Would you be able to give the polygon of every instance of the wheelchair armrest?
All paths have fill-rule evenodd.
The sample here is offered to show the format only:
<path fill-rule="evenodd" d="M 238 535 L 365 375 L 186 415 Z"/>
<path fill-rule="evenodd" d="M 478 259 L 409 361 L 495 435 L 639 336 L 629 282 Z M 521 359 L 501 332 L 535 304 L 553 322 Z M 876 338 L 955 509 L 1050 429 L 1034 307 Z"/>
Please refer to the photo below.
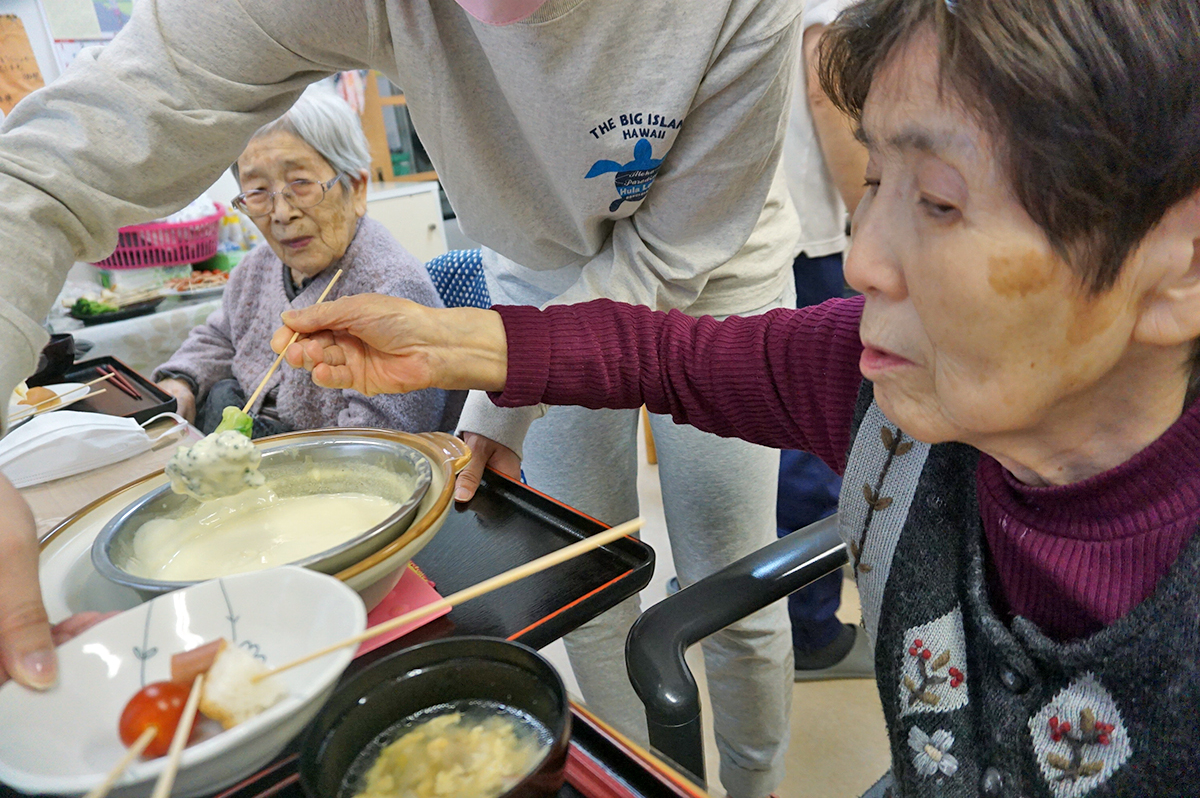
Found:
<path fill-rule="evenodd" d="M 632 685 L 645 705 L 652 746 L 703 780 L 702 747 L 698 745 L 700 708 L 698 688 L 683 656 L 686 649 L 704 638 L 782 598 L 842 566 L 848 560 L 845 546 L 839 537 L 836 514 L 801 529 L 745 557 L 652 606 L 634 623 L 626 642 L 626 662 Z"/>

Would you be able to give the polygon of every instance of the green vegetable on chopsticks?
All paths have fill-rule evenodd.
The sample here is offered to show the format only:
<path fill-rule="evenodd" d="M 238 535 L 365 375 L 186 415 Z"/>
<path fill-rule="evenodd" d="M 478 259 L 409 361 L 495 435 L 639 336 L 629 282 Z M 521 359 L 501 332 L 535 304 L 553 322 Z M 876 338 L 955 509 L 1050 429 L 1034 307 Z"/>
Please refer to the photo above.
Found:
<path fill-rule="evenodd" d="M 239 432 L 248 438 L 252 438 L 253 418 L 236 406 L 228 406 L 223 409 L 222 420 L 215 429 L 216 433 L 233 430 Z"/>

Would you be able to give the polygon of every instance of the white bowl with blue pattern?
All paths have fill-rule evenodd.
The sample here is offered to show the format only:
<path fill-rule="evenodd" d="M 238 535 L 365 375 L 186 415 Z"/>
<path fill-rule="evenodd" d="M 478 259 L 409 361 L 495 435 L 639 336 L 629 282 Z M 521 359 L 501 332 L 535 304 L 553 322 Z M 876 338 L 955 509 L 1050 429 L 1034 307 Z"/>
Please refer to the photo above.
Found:
<path fill-rule="evenodd" d="M 365 609 L 357 593 L 336 578 L 299 567 L 289 566 L 206 581 L 162 596 L 94 626 L 58 649 L 60 674 L 58 686 L 40 694 L 10 682 L 0 688 L 0 781 L 29 793 L 82 794 L 99 784 L 126 750 L 118 738 L 118 722 L 125 704 L 145 684 L 169 679 L 171 655 L 221 637 L 249 651 L 270 665 L 279 665 L 363 631 L 366 623 Z M 290 691 L 285 700 L 230 730 L 218 731 L 185 749 L 172 795 L 183 798 L 209 794 L 248 775 L 276 756 L 308 723 L 323 704 L 356 650 L 352 645 L 276 676 Z M 166 758 L 132 764 L 110 795 L 131 798 L 149 795 Z"/>

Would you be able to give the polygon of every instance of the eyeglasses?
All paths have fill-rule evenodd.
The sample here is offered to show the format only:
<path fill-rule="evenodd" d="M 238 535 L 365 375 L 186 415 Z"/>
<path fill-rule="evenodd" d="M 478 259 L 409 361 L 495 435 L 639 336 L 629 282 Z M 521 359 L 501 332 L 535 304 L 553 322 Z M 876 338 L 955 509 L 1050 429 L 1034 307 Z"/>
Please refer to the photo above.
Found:
<path fill-rule="evenodd" d="M 305 179 L 293 181 L 280 190 L 272 192 L 260 189 L 243 192 L 232 200 L 233 205 L 251 217 L 259 217 L 268 215 L 274 211 L 276 195 L 281 195 L 293 208 L 300 209 L 314 206 L 322 202 L 327 191 L 343 177 L 339 175 L 324 183 Z"/>

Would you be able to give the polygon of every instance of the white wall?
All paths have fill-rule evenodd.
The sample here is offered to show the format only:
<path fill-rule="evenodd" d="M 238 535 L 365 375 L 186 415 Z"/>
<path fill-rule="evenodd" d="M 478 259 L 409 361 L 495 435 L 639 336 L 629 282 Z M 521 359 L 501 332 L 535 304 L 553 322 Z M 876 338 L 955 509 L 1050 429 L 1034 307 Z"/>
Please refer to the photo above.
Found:
<path fill-rule="evenodd" d="M 30 41 L 39 69 L 47 84 L 58 78 L 60 72 L 54 52 L 51 35 L 39 2 L 35 0 L 0 0 L 0 14 L 14 14 L 20 18 Z"/>

